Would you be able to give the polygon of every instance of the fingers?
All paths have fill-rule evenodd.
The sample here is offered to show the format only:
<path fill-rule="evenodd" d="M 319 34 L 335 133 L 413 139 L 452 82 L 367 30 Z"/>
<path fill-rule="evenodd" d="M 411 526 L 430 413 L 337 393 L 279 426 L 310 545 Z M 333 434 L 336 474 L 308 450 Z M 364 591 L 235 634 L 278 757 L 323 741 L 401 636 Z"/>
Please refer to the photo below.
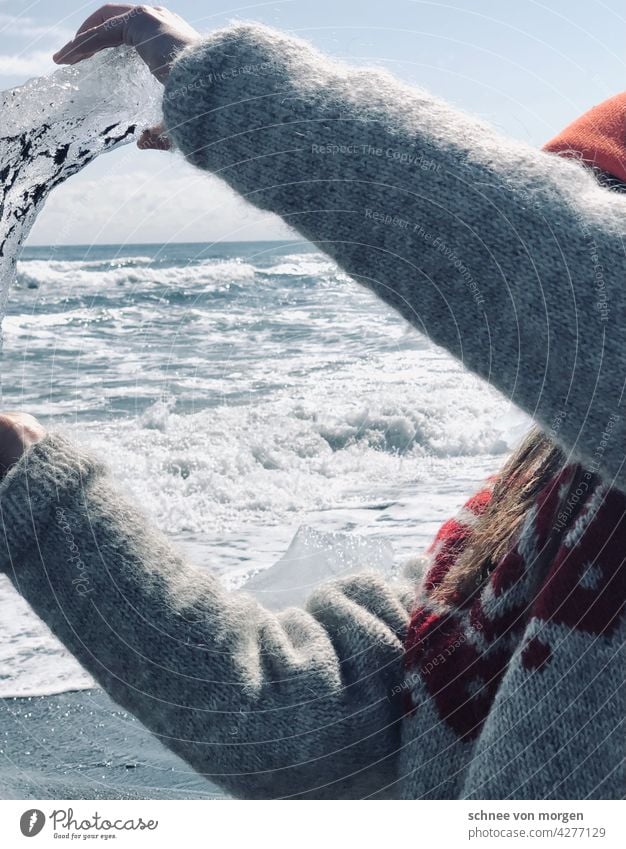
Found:
<path fill-rule="evenodd" d="M 46 433 L 45 429 L 35 417 L 29 414 L 21 412 L 6 412 L 0 414 L 0 456 L 6 453 L 7 445 L 19 444 L 23 450 L 30 445 L 42 439 Z"/>
<path fill-rule="evenodd" d="M 99 25 L 83 31 L 53 55 L 53 61 L 57 64 L 74 64 L 85 59 L 106 48 L 115 47 L 127 43 L 126 39 L 128 18 L 126 13 L 109 18 Z"/>
<path fill-rule="evenodd" d="M 6 412 L 0 414 L 0 478 L 18 461 L 28 448 L 45 437 L 46 432 L 42 425 L 31 415 L 20 412 Z"/>
<path fill-rule="evenodd" d="M 171 149 L 171 144 L 165 133 L 163 125 L 159 124 L 157 126 L 144 130 L 137 142 L 138 148 L 142 150 L 162 150 L 166 151 Z"/>
<path fill-rule="evenodd" d="M 74 64 L 90 57 L 104 49 L 126 45 L 136 48 L 139 55 L 159 81 L 164 83 L 169 73 L 173 56 L 185 47 L 196 42 L 201 36 L 181 19 L 161 7 L 148 7 L 143 5 L 111 4 L 101 8 L 84 22 L 74 38 L 53 55 L 53 60 L 58 64 Z M 164 149 L 161 142 L 159 148 Z"/>
<path fill-rule="evenodd" d="M 106 4 L 100 8 L 86 19 L 77 31 L 76 35 L 80 35 L 87 30 L 92 29 L 99 26 L 107 21 L 111 18 L 130 12 L 136 7 L 130 4 Z"/>
<path fill-rule="evenodd" d="M 20 411 L 3 411 L 0 415 L 0 429 L 6 429 L 8 428 L 19 429 L 44 430 L 35 417 L 30 414 Z"/>

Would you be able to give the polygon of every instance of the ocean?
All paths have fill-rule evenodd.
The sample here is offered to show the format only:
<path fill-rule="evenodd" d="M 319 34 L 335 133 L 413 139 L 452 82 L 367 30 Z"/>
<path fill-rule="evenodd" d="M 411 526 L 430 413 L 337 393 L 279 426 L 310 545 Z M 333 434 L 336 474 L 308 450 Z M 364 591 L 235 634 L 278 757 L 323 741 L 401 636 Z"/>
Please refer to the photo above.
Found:
<path fill-rule="evenodd" d="M 245 585 L 272 608 L 302 601 L 315 585 L 331 576 L 370 566 L 395 576 L 407 558 L 425 549 L 440 524 L 500 465 L 530 424 L 526 417 L 305 242 L 249 243 L 25 247 L 3 325 L 2 400 L 3 409 L 23 409 L 39 417 L 49 429 L 61 429 L 108 462 L 117 485 L 198 565 L 216 571 L 233 590 Z M 0 585 L 0 697 L 44 696 L 93 687 L 93 683 L 2 578 Z"/>

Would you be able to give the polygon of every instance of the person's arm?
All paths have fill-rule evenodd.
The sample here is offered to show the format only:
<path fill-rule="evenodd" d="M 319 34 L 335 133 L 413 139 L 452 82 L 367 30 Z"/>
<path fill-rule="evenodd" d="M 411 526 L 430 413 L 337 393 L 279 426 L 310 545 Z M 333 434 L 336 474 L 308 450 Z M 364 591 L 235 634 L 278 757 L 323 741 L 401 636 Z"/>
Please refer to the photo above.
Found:
<path fill-rule="evenodd" d="M 382 70 L 353 68 L 325 57 L 303 41 L 256 24 L 237 24 L 204 39 L 167 9 L 124 5 L 101 7 L 54 57 L 58 63 L 76 63 L 103 48 L 131 44 L 165 86 L 163 106 L 167 134 L 193 164 L 219 175 L 255 205 L 273 211 L 336 260 L 341 267 L 538 420 L 571 456 L 626 490 L 624 392 L 626 373 L 626 199 L 608 194 L 579 165 L 507 139 L 422 90 L 403 84 Z M 168 147 L 161 127 L 143 135 L 141 146 Z"/>
<path fill-rule="evenodd" d="M 568 453 L 622 488 L 626 488 L 626 431 L 623 392 L 626 369 L 626 200 L 606 193 L 579 165 L 509 140 L 423 91 L 403 84 L 382 70 L 353 68 L 325 57 L 304 42 L 257 24 L 240 24 L 218 32 L 179 54 L 166 83 L 163 105 L 167 134 L 190 162 L 221 177 L 256 206 L 274 212 L 337 261 L 348 272 L 549 429 Z"/>
<path fill-rule="evenodd" d="M 114 699 L 140 719 L 162 742 L 211 780 L 240 797 L 359 798 L 382 792 L 395 781 L 402 700 L 388 696 L 403 679 L 403 642 L 408 622 L 409 586 L 389 587 L 379 575 L 364 574 L 332 582 L 314 592 L 305 610 L 289 609 L 275 615 L 242 593 L 227 593 L 207 570 L 188 566 L 136 508 L 112 489 L 103 468 L 61 437 L 38 434 L 0 484 L 0 567 L 52 631 Z M 8 445 L 8 466 L 15 458 L 11 428 L 0 433 L 0 449 Z"/>

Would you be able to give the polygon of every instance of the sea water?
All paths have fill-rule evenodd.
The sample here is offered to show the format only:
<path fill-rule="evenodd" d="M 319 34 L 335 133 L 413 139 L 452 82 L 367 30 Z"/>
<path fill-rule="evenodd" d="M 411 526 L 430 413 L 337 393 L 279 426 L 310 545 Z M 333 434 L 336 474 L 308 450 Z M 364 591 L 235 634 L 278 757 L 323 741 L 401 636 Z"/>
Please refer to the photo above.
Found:
<path fill-rule="evenodd" d="M 215 571 L 230 588 L 247 585 L 270 608 L 301 602 L 318 582 L 362 568 L 374 567 L 393 577 L 406 559 L 423 550 L 439 526 L 502 462 L 528 426 L 527 420 L 503 398 L 429 341 L 307 243 L 183 244 L 32 248 L 23 250 L 4 325 L 2 405 L 6 409 L 23 409 L 39 417 L 50 430 L 62 430 L 108 462 L 115 484 L 198 566 Z M 3 577 L 0 584 L 0 696 L 42 694 L 90 686 L 92 682 L 35 617 Z"/>

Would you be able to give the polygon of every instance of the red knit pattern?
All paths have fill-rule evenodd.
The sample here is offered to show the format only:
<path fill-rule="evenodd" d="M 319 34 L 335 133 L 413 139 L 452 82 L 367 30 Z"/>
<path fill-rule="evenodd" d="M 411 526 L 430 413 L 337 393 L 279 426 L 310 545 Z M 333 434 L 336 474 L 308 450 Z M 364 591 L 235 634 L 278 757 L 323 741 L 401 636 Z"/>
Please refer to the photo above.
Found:
<path fill-rule="evenodd" d="M 483 511 L 491 496 L 491 486 L 484 488 L 466 503 L 460 517 L 444 523 L 430 549 L 431 564 L 423 583 L 420 603 L 413 613 L 405 645 L 407 670 L 421 679 L 441 718 L 462 740 L 473 740 L 480 732 L 513 653 L 520 648 L 522 664 L 529 673 L 538 674 L 551 662 L 553 650 L 547 638 L 534 637 L 521 647 L 520 643 L 531 618 L 598 635 L 611 636 L 624 609 L 626 596 L 626 496 L 592 478 L 574 511 L 568 503 L 570 485 L 577 467 L 569 465 L 543 488 L 528 514 L 520 538 L 500 560 L 479 594 L 464 607 L 432 602 L 431 595 L 470 540 L 474 518 Z M 407 714 L 416 710 L 409 697 L 405 701 Z"/>

